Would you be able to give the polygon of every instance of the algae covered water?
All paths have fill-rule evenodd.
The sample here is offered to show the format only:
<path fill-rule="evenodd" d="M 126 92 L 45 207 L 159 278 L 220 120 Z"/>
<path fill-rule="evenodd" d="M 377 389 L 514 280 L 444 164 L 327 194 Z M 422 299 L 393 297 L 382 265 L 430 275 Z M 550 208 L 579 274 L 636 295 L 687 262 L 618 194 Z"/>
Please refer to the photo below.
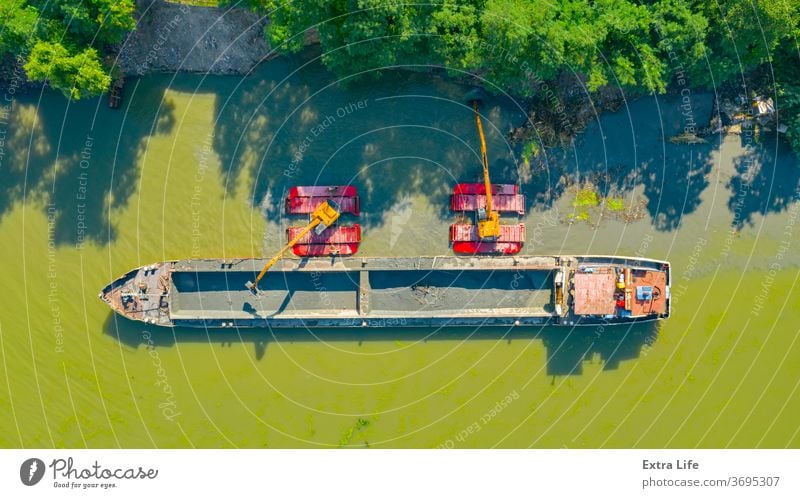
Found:
<path fill-rule="evenodd" d="M 454 182 L 480 180 L 480 157 L 471 109 L 461 100 L 468 88 L 425 74 L 396 74 L 377 82 L 340 85 L 313 60 L 281 58 L 261 65 L 249 77 L 157 76 L 128 80 L 122 111 L 111 111 L 102 99 L 70 103 L 55 93 L 8 91 L 0 127 L 2 146 L 0 210 L 4 294 L 0 304 L 0 445 L 8 447 L 799 447 L 800 377 L 797 194 L 800 166 L 769 134 L 732 135 L 696 145 L 673 145 L 667 139 L 693 122 L 707 122 L 712 98 L 699 93 L 677 98 L 643 98 L 595 121 L 569 148 L 544 151 L 540 161 L 524 162 L 505 136 L 526 119 L 522 106 L 508 99 L 490 99 L 482 109 L 494 182 L 519 182 L 528 199 L 526 254 L 626 254 L 670 260 L 673 265 L 673 316 L 663 324 L 633 327 L 334 330 L 169 330 L 117 319 L 96 295 L 105 284 L 131 268 L 160 260 L 196 257 L 247 257 L 273 254 L 285 240 L 287 221 L 281 203 L 290 185 L 355 184 L 361 194 L 363 238 L 359 256 L 448 255 L 448 196 Z"/>

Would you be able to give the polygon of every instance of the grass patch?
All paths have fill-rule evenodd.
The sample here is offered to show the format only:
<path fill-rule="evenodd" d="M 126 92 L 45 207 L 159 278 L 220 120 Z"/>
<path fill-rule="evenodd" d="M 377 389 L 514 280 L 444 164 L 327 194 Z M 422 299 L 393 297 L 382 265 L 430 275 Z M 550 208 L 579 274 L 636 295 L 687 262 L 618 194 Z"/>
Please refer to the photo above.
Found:
<path fill-rule="evenodd" d="M 566 217 L 568 222 L 582 221 L 589 222 L 590 220 L 590 213 L 586 210 L 582 210 L 577 212 L 577 214 L 569 213 Z"/>
<path fill-rule="evenodd" d="M 530 161 L 536 157 L 537 157 L 540 151 L 538 144 L 534 141 L 529 141 L 523 148 L 521 153 L 521 157 L 525 165 L 528 167 L 530 166 Z"/>

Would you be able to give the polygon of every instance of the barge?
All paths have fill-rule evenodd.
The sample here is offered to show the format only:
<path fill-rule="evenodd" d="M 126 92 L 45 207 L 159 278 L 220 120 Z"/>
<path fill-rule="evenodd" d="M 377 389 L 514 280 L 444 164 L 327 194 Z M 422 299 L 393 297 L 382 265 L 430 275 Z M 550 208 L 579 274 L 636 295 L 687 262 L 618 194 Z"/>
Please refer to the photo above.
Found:
<path fill-rule="evenodd" d="M 670 314 L 671 267 L 666 261 L 608 256 L 527 256 L 473 257 L 443 256 L 439 257 L 296 259 L 278 261 L 269 271 L 255 293 L 246 287 L 267 261 L 260 259 L 187 259 L 157 263 L 131 270 L 103 288 L 99 296 L 118 314 L 129 319 L 166 327 L 409 327 L 565 325 L 619 324 L 666 319 Z"/>

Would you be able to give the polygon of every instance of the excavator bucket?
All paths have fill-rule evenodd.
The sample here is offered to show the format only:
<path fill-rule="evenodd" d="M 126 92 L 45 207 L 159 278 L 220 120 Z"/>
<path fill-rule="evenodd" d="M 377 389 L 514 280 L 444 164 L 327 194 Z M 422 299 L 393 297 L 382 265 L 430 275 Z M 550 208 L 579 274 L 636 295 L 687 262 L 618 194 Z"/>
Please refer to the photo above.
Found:
<path fill-rule="evenodd" d="M 471 105 L 476 102 L 480 105 L 486 98 L 486 93 L 484 89 L 480 87 L 475 87 L 467 92 L 464 99 L 467 103 Z"/>

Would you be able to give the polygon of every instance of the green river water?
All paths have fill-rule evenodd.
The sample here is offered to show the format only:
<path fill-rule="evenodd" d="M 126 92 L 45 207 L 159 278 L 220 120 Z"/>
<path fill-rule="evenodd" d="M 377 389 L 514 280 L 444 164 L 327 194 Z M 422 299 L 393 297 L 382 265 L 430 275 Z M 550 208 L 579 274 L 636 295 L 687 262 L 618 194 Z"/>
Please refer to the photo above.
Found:
<path fill-rule="evenodd" d="M 704 125 L 710 112 L 710 95 L 643 98 L 592 123 L 571 148 L 546 152 L 549 168 L 515 166 L 516 150 L 503 137 L 525 119 L 521 108 L 508 99 L 491 99 L 483 109 L 494 182 L 520 182 L 528 198 L 526 254 L 625 254 L 668 259 L 673 263 L 673 316 L 659 326 L 521 329 L 457 329 L 172 331 L 116 319 L 96 295 L 105 284 L 133 267 L 172 258 L 270 255 L 285 240 L 282 198 L 289 185 L 354 183 L 362 195 L 363 256 L 447 255 L 448 194 L 454 182 L 479 180 L 478 142 L 470 109 L 460 101 L 466 88 L 427 74 L 389 74 L 383 81 L 341 86 L 315 62 L 301 58 L 267 61 L 246 78 L 193 75 L 154 75 L 127 81 L 123 110 L 109 110 L 105 98 L 71 103 L 57 94 L 0 88 L 6 97 L 1 129 L 0 230 L 3 296 L 0 300 L 0 447 L 800 447 L 800 305 L 797 209 L 798 163 L 770 136 L 731 135 L 704 145 L 672 145 L 665 140 L 693 120 Z M 607 205 L 575 207 L 576 190 L 562 179 L 593 180 L 601 194 L 618 192 L 630 221 Z"/>

